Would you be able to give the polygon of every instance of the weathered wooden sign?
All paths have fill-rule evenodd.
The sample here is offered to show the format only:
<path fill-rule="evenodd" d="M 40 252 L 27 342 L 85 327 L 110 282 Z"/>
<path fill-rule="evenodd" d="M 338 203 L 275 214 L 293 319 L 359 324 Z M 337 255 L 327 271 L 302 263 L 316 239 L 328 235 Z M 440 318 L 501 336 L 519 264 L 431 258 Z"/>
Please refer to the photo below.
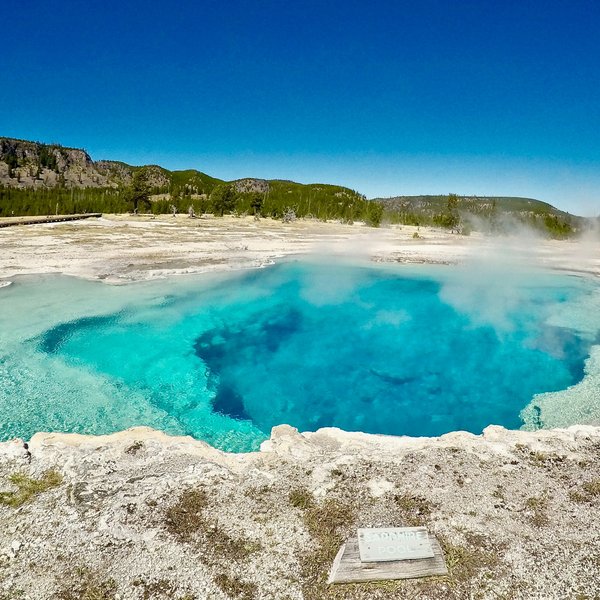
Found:
<path fill-rule="evenodd" d="M 358 541 L 360 558 L 361 562 L 382 562 L 402 560 L 410 560 L 428 558 L 432 558 L 434 554 L 426 527 L 404 527 L 402 528 L 366 528 L 358 529 Z"/>
<path fill-rule="evenodd" d="M 448 573 L 442 550 L 438 541 L 423 528 L 384 528 L 382 529 L 358 529 L 359 538 L 349 539 L 340 549 L 334 561 L 327 582 L 338 584 L 416 578 L 438 575 L 444 575 Z M 363 545 L 367 546 L 364 555 L 368 561 L 364 561 L 359 550 L 361 532 Z M 413 558 L 419 554 L 424 554 L 429 543 L 429 551 L 426 558 Z M 378 532 L 378 536 L 365 535 L 365 532 Z M 398 559 L 399 554 L 405 558 Z M 386 531 L 388 535 L 381 535 Z"/>

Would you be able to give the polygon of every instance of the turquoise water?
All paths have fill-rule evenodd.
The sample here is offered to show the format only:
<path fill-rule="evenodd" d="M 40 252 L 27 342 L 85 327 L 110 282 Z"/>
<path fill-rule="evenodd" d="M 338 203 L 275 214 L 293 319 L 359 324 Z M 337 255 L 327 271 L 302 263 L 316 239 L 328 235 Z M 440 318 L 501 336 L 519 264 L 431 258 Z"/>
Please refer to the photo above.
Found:
<path fill-rule="evenodd" d="M 527 273 L 516 282 L 501 281 L 495 291 L 485 280 L 448 268 L 380 268 L 342 264 L 291 262 L 266 269 L 229 275 L 188 278 L 115 287 L 58 276 L 23 278 L 0 291 L 1 354 L 0 359 L 0 438 L 29 437 L 40 429 L 104 434 L 136 425 L 148 425 L 176 434 L 188 434 L 230 451 L 255 450 L 274 425 L 287 423 L 305 431 L 327 426 L 384 434 L 437 435 L 456 429 L 478 433 L 491 423 L 513 428 L 523 425 L 519 415 L 535 394 L 564 389 L 582 380 L 584 363 L 597 339 L 597 327 L 569 326 L 564 317 L 572 306 L 581 306 L 598 291 L 594 283 L 580 278 L 536 272 Z"/>

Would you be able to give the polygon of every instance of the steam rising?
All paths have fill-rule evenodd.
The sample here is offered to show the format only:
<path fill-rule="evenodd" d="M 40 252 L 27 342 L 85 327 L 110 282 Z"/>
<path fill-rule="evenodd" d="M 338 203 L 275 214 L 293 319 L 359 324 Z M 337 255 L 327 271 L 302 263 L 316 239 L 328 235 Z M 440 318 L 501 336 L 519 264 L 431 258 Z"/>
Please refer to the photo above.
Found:
<path fill-rule="evenodd" d="M 490 238 L 475 246 L 472 251 L 461 264 L 448 270 L 442 275 L 444 282 L 440 294 L 441 299 L 458 311 L 468 316 L 474 325 L 490 325 L 499 333 L 513 331 L 515 327 L 515 316 L 520 306 L 531 302 L 532 294 L 529 284 L 534 274 L 538 274 L 541 267 L 538 255 L 531 249 L 540 241 L 531 230 L 524 230 L 521 235 L 515 236 Z"/>

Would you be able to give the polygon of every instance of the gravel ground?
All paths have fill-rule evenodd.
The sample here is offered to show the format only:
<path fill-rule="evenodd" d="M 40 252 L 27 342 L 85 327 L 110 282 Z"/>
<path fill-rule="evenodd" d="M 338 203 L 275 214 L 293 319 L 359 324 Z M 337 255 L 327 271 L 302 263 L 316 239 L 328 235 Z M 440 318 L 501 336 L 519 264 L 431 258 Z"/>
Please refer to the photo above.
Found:
<path fill-rule="evenodd" d="M 0 228 L 0 277 L 4 279 L 22 274 L 59 273 L 114 283 L 120 283 L 181 274 L 258 267 L 289 255 L 310 254 L 326 257 L 333 255 L 364 258 L 380 262 L 418 263 L 423 262 L 444 264 L 483 259 L 509 258 L 514 263 L 523 262 L 590 274 L 600 275 L 600 240 L 569 241 L 540 240 L 525 230 L 512 237 L 493 238 L 474 233 L 470 236 L 457 235 L 435 228 L 403 226 L 372 228 L 359 223 L 352 225 L 306 220 L 284 223 L 270 219 L 255 220 L 250 217 L 209 217 L 190 219 L 186 216 L 134 217 L 126 215 L 108 215 L 102 218 L 55 224 Z"/>

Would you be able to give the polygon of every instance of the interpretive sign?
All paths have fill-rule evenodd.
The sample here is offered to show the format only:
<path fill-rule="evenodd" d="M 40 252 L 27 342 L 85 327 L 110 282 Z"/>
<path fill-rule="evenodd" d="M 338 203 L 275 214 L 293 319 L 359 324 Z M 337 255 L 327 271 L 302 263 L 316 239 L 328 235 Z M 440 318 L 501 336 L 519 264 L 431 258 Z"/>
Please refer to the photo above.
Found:
<path fill-rule="evenodd" d="M 403 527 L 401 528 L 366 528 L 358 529 L 358 541 L 360 558 L 361 562 L 381 562 L 430 558 L 434 557 L 434 553 L 426 527 Z"/>
<path fill-rule="evenodd" d="M 428 540 L 432 550 L 431 557 L 413 559 L 416 553 L 412 552 L 407 559 L 406 546 L 411 550 L 414 546 L 412 533 L 408 538 L 409 542 L 404 544 L 403 559 L 363 562 L 359 553 L 359 542 L 357 538 L 348 539 L 341 547 L 334 561 L 329 574 L 328 583 L 333 584 L 358 583 L 362 582 L 407 579 L 443 575 L 448 574 L 442 550 L 439 543 L 434 536 L 429 535 Z M 405 536 L 391 536 L 397 548 L 399 539 L 403 541 Z M 363 535 L 363 544 L 374 544 L 366 541 L 367 537 Z M 422 537 L 419 532 L 417 539 L 421 540 L 417 545 L 422 544 Z M 388 529 L 382 531 L 397 531 L 394 529 Z M 370 561 L 371 554 L 366 554 Z M 420 530 L 425 528 L 411 528 Z M 384 538 L 387 543 L 389 538 Z M 375 543 L 380 543 L 379 538 Z"/>

